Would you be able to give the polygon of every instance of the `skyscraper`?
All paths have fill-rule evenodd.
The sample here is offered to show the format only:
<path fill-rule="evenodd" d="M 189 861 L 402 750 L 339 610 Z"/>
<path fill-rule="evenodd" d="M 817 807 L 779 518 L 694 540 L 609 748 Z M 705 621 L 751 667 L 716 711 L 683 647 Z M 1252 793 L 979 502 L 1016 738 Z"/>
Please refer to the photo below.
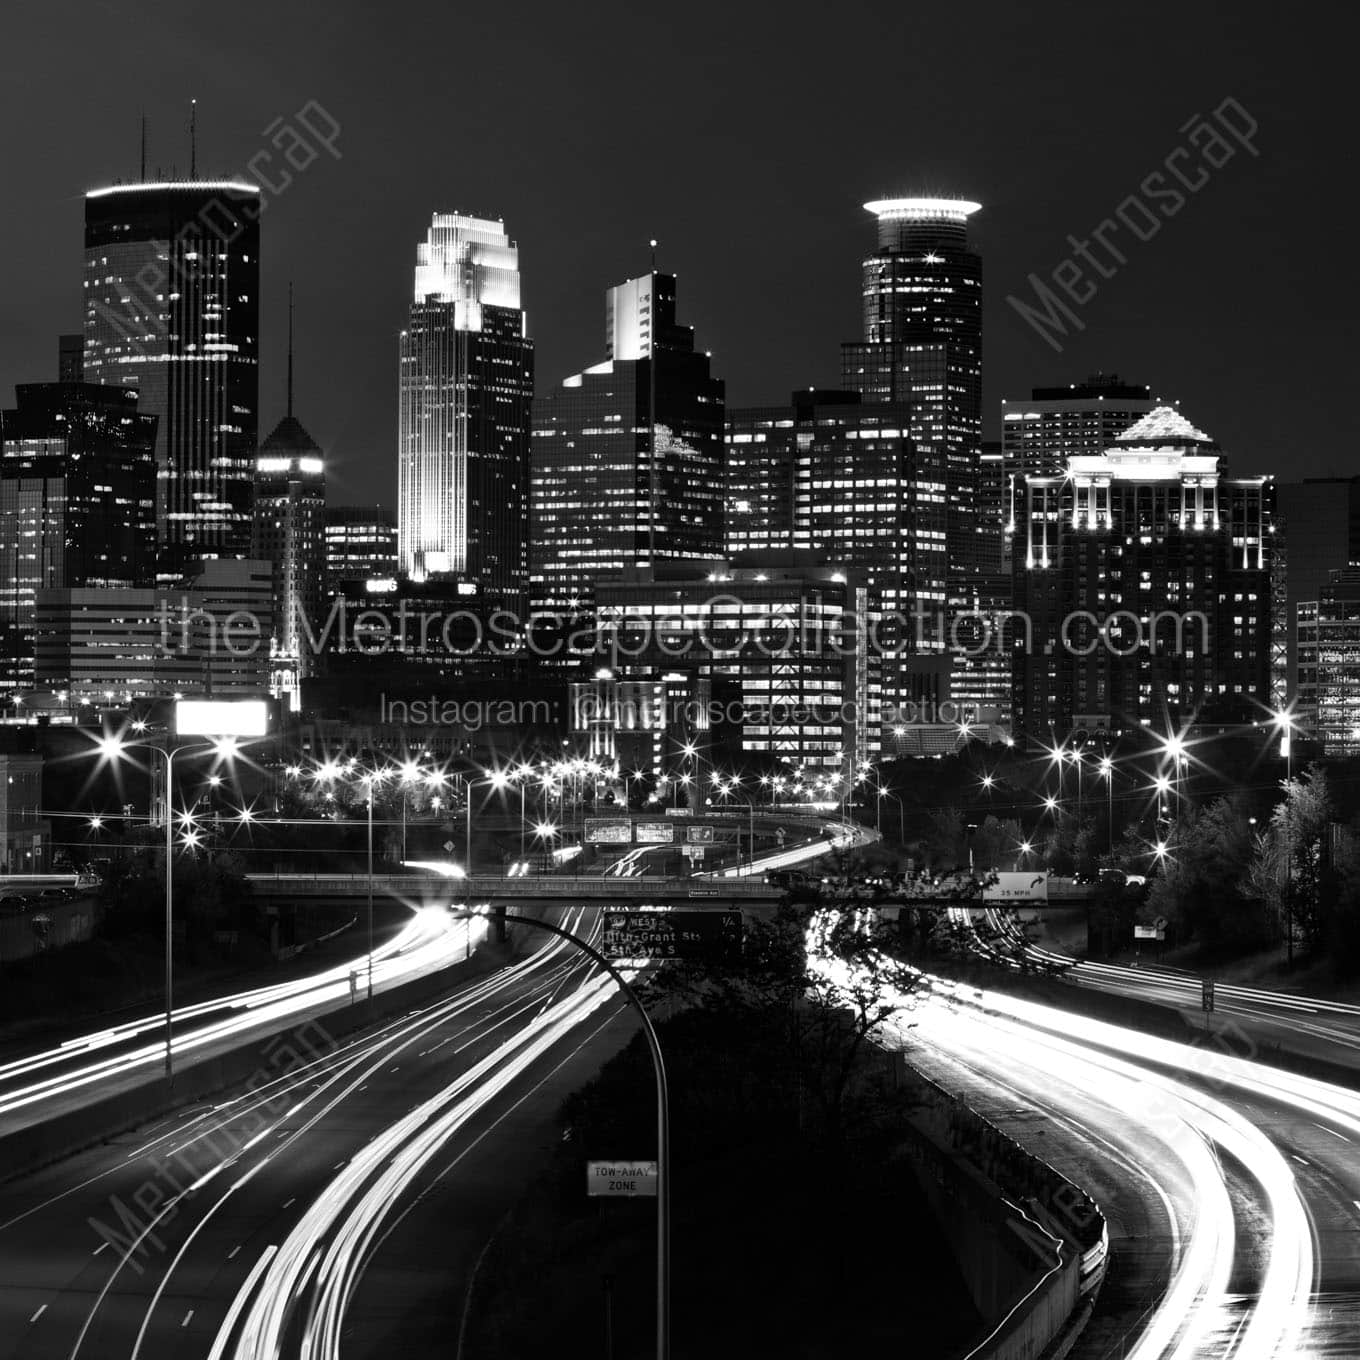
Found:
<path fill-rule="evenodd" d="M 901 402 L 911 407 L 910 435 L 921 457 L 944 460 L 950 596 L 963 596 L 963 581 L 981 570 L 987 552 L 979 543 L 977 500 L 981 430 L 982 271 L 980 255 L 968 243 L 967 220 L 981 205 L 955 199 L 903 198 L 870 202 L 863 206 L 877 218 L 878 249 L 862 261 L 863 339 L 842 345 L 843 387 L 861 393 L 866 402 Z"/>
<path fill-rule="evenodd" d="M 1360 569 L 1346 568 L 1333 570 L 1317 590 L 1315 599 L 1301 600 L 1296 608 L 1297 717 L 1305 732 L 1321 745 L 1324 755 L 1349 757 L 1360 754 Z"/>
<path fill-rule="evenodd" d="M 1030 744 L 1066 741 L 1075 728 L 1121 730 L 1146 726 L 1159 735 L 1197 720 L 1250 722 L 1260 718 L 1270 698 L 1274 485 L 1267 477 L 1229 479 L 1216 443 L 1170 407 L 1159 407 L 1125 430 L 1103 453 L 1072 455 L 1059 476 L 1029 477 L 1015 547 L 1015 608 L 1024 614 L 1028 636 L 1017 636 L 1014 701 L 1017 739 Z"/>
<path fill-rule="evenodd" d="M 172 577 L 196 558 L 245 556 L 250 550 L 252 496 L 257 435 L 259 303 L 259 189 L 233 180 L 122 184 L 89 192 L 85 200 L 85 376 L 90 382 L 138 388 L 141 412 L 157 417 L 158 522 L 162 577 Z"/>
<path fill-rule="evenodd" d="M 398 470 L 399 569 L 420 581 L 433 574 L 463 577 L 498 591 L 519 593 L 528 582 L 527 533 L 533 350 L 520 300 L 518 252 L 499 221 L 437 212 L 418 251 L 409 321 L 400 336 Z"/>
<path fill-rule="evenodd" d="M 693 328 L 677 324 L 675 276 L 652 272 L 606 291 L 605 360 L 565 380 L 535 405 L 532 486 L 532 572 L 536 606 L 566 613 L 589 609 L 596 583 L 617 579 L 623 570 L 656 563 L 719 558 L 723 550 L 723 381 L 712 376 L 709 356 L 695 350 Z"/>
<path fill-rule="evenodd" d="M 729 552 L 787 548 L 808 550 L 855 571 L 874 619 L 870 699 L 872 711 L 859 719 L 866 731 L 877 724 L 881 706 L 883 722 L 892 726 L 909 703 L 922 697 L 916 653 L 942 654 L 945 644 L 936 627 L 945 602 L 947 558 L 945 468 L 941 454 L 916 447 L 909 433 L 913 407 L 907 402 L 865 401 L 855 392 L 811 389 L 793 392 L 789 406 L 732 410 L 727 417 Z"/>
<path fill-rule="evenodd" d="M 256 466 L 252 557 L 273 563 L 273 634 L 270 641 L 273 691 L 299 707 L 299 682 L 313 672 L 313 645 L 323 610 L 326 584 L 325 467 L 321 448 L 293 415 L 293 370 L 292 309 L 290 293 L 287 396 L 286 415 L 262 444 Z"/>
<path fill-rule="evenodd" d="M 1026 477 L 1059 476 L 1071 455 L 1100 455 L 1120 434 L 1157 406 L 1147 386 L 1121 382 L 1118 374 L 1097 372 L 1082 382 L 1063 387 L 1034 387 L 1028 400 L 1003 399 L 1002 462 L 1006 483 L 1022 489 Z"/>
<path fill-rule="evenodd" d="M 136 390 L 75 383 L 19 385 L 16 408 L 0 413 L 0 687 L 26 687 L 33 682 L 33 635 L 37 592 L 42 589 L 151 585 L 155 569 L 156 417 L 139 412 Z"/>

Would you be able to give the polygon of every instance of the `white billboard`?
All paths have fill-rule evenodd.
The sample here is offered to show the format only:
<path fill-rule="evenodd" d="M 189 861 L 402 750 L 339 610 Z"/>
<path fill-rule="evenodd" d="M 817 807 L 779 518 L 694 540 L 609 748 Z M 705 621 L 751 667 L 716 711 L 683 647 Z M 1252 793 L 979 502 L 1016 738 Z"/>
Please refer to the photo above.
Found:
<path fill-rule="evenodd" d="M 996 881 L 984 883 L 982 894 L 982 900 L 1014 903 L 1023 902 L 1048 902 L 1048 871 L 1026 871 L 1022 872 L 999 872 L 994 875 Z"/>
<path fill-rule="evenodd" d="M 178 700 L 175 705 L 175 730 L 178 735 L 191 735 L 213 737 L 258 737 L 266 735 L 268 730 L 268 703 L 262 700 Z"/>

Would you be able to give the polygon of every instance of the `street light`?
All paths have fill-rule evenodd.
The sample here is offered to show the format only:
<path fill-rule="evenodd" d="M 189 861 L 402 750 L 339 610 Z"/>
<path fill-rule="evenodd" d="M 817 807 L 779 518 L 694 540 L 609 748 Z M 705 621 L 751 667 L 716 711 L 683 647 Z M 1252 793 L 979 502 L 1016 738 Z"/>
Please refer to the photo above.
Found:
<path fill-rule="evenodd" d="M 97 742 L 104 759 L 116 760 L 130 749 L 142 749 L 162 755 L 165 760 L 165 1071 L 167 1082 L 173 1083 L 173 853 L 174 848 L 173 773 L 175 756 L 185 752 L 212 752 L 228 760 L 239 750 L 239 737 L 261 737 L 267 732 L 268 710 L 264 701 L 176 701 L 173 710 L 174 735 L 209 737 L 209 742 L 185 748 L 142 741 L 126 742 L 120 735 L 106 735 Z M 184 833 L 184 844 L 193 849 L 199 844 L 199 834 L 191 828 Z"/>
<path fill-rule="evenodd" d="M 1107 755 L 1099 759 L 1097 768 L 1100 775 L 1106 781 L 1107 793 L 1107 852 L 1113 852 L 1113 781 L 1114 763 L 1112 758 Z"/>
<path fill-rule="evenodd" d="M 664 1059 L 652 1020 L 628 982 L 614 964 L 594 947 L 573 933 L 553 923 L 508 912 L 497 909 L 497 918 L 508 924 L 523 925 L 546 931 L 574 945 L 609 974 L 640 1019 L 654 1068 L 656 1102 L 657 1142 L 656 1336 L 655 1349 L 657 1360 L 668 1360 L 670 1353 L 670 1202 L 669 1093 Z M 454 913 L 454 920 L 486 916 L 486 908 Z"/>

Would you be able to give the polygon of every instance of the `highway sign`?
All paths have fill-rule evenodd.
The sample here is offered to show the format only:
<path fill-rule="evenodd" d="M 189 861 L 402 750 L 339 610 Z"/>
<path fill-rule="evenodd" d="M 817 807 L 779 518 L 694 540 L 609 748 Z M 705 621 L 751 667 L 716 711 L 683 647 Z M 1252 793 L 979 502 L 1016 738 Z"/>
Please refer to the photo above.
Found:
<path fill-rule="evenodd" d="M 995 873 L 996 882 L 985 882 L 982 891 L 982 901 L 1027 902 L 1048 902 L 1048 872 L 1006 872 Z"/>
<path fill-rule="evenodd" d="M 681 853 L 687 858 L 693 861 L 702 860 L 705 858 L 705 847 L 701 845 L 687 845 L 681 846 Z"/>
<path fill-rule="evenodd" d="M 638 844 L 669 844 L 674 842 L 676 829 L 674 823 L 660 822 L 637 822 L 635 828 L 636 840 Z"/>
<path fill-rule="evenodd" d="M 656 912 L 613 910 L 605 912 L 601 949 L 606 956 L 616 961 L 643 962 L 668 959 L 701 962 L 731 961 L 740 955 L 742 936 L 742 919 L 740 911 L 675 910 Z"/>
<path fill-rule="evenodd" d="M 589 844 L 630 844 L 632 839 L 631 822 L 624 820 L 586 818 L 584 822 L 584 841 Z"/>
<path fill-rule="evenodd" d="M 686 841 L 692 843 L 710 844 L 714 842 L 714 827 L 710 825 L 688 825 L 686 829 Z"/>
<path fill-rule="evenodd" d="M 1212 1012 L 1215 1007 L 1215 982 L 1211 979 L 1203 979 L 1202 984 L 1202 1009 L 1206 1012 Z"/>
<path fill-rule="evenodd" d="M 656 1161 L 587 1161 L 587 1196 L 626 1197 L 657 1197 L 658 1165 Z"/>
<path fill-rule="evenodd" d="M 1165 940 L 1165 928 L 1155 925 L 1136 925 L 1134 927 L 1134 935 L 1135 939 Z"/>

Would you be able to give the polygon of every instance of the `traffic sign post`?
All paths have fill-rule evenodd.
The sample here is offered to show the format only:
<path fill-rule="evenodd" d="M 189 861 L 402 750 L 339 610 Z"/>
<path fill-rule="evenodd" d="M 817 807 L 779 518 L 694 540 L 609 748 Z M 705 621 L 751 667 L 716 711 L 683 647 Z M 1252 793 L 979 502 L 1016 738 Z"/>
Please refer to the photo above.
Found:
<path fill-rule="evenodd" d="M 657 1194 L 657 1163 L 653 1161 L 587 1161 L 587 1195 L 594 1197 L 642 1197 L 655 1198 Z"/>
<path fill-rule="evenodd" d="M 1202 1008 L 1206 1013 L 1213 1012 L 1215 1007 L 1215 982 L 1211 979 L 1203 979 L 1202 984 Z"/>
<path fill-rule="evenodd" d="M 672 960 L 690 962 L 731 962 L 740 956 L 742 937 L 742 917 L 739 911 L 670 910 L 666 911 L 606 911 L 600 948 L 613 961 L 644 962 Z"/>

